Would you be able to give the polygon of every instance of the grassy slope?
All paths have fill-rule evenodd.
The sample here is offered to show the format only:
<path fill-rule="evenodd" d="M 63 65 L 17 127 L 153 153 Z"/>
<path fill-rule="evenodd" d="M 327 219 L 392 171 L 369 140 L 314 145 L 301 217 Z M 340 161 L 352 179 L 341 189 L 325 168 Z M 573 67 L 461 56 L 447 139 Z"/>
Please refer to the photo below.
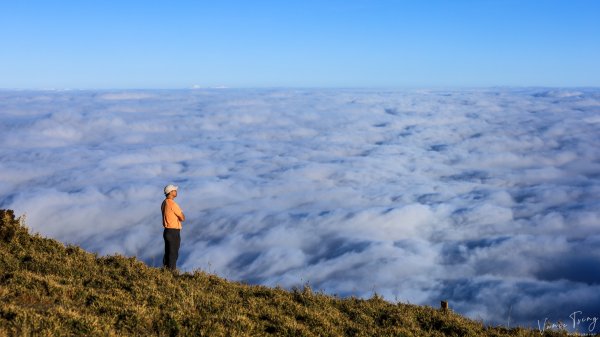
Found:
<path fill-rule="evenodd" d="M 30 234 L 10 210 L 0 210 L 0 335 L 53 335 L 118 336 L 128 335 L 193 336 L 252 336 L 269 335 L 292 336 L 540 336 L 538 331 L 520 329 L 486 328 L 481 324 L 454 313 L 421 306 L 389 303 L 376 296 L 367 300 L 352 298 L 345 299 L 314 293 L 308 288 L 290 291 L 231 282 L 200 271 L 182 274 L 149 267 L 136 259 L 119 256 L 98 257 L 75 246 L 65 246 L 57 241 Z M 559 336 L 565 333 L 552 332 L 547 336 Z"/>

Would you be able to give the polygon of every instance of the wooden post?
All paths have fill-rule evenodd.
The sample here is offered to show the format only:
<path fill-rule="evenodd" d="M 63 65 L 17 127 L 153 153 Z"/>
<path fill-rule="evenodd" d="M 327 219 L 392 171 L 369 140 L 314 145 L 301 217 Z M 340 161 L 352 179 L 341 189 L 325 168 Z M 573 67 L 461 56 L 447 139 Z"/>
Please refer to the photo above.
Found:
<path fill-rule="evenodd" d="M 448 309 L 448 301 L 441 301 L 441 308 L 443 311 L 447 311 Z"/>

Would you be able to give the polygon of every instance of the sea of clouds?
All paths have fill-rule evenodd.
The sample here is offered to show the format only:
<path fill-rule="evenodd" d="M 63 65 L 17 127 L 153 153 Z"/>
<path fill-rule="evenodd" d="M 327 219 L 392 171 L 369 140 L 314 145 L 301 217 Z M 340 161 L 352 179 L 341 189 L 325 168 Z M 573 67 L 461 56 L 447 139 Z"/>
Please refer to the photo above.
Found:
<path fill-rule="evenodd" d="M 26 215 L 28 225 L 35 231 L 98 253 L 136 256 L 155 267 L 162 263 L 163 244 L 160 211 L 163 187 L 170 182 L 180 186 L 178 201 L 188 219 L 183 228 L 179 267 L 186 271 L 201 269 L 234 280 L 289 288 L 308 284 L 314 289 L 342 296 L 371 297 L 375 292 L 389 300 L 438 306 L 440 300 L 448 300 L 455 311 L 491 324 L 535 326 L 546 319 L 570 323 L 569 315 L 581 310 L 580 317 L 600 317 L 600 89 L 371 90 L 224 90 L 140 91 L 0 91 L 0 206 Z M 576 326 L 583 332 L 590 326 Z"/>

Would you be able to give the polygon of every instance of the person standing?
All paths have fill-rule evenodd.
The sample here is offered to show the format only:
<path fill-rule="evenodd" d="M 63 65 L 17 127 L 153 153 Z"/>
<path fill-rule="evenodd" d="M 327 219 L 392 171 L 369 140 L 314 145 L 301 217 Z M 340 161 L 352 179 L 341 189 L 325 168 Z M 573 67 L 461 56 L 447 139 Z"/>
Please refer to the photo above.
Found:
<path fill-rule="evenodd" d="M 182 227 L 181 222 L 185 221 L 185 216 L 179 206 L 174 200 L 177 196 L 178 192 L 178 187 L 171 184 L 164 188 L 165 199 L 161 206 L 164 231 L 163 232 L 163 236 L 165 243 L 165 251 L 163 259 L 163 266 L 168 269 L 175 270 L 180 244 L 180 232 Z"/>

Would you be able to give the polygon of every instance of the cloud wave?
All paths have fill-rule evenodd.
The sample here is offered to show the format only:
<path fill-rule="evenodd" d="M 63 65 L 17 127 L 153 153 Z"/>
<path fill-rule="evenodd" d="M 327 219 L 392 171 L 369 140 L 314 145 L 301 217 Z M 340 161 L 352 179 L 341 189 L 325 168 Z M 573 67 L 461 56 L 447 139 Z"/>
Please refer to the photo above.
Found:
<path fill-rule="evenodd" d="M 594 89 L 568 90 L 511 89 L 446 91 L 436 90 L 391 91 L 355 90 L 224 90 L 78 92 L 0 91 L 1 134 L 0 205 L 27 214 L 29 225 L 36 231 L 102 254 L 119 253 L 136 256 L 157 267 L 162 259 L 160 208 L 162 187 L 171 181 L 182 186 L 178 200 L 189 220 L 184 225 L 180 264 L 183 270 L 204 269 L 235 280 L 288 287 L 310 283 L 314 288 L 341 295 L 369 296 L 375 291 L 390 300 L 435 305 L 446 298 L 456 311 L 492 324 L 505 324 L 509 315 L 513 323 L 534 326 L 539 319 L 567 320 L 573 310 L 600 317 L 599 227 L 600 223 L 600 91 Z"/>

